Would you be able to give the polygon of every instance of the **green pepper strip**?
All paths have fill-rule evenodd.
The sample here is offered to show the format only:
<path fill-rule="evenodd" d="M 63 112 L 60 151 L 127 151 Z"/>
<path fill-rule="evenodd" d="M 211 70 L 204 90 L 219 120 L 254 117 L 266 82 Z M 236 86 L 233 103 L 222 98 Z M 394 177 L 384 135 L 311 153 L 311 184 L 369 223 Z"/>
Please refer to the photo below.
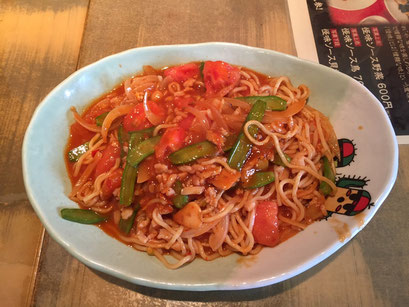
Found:
<path fill-rule="evenodd" d="M 161 136 L 157 136 L 153 137 L 141 142 L 136 142 L 135 138 L 136 139 L 139 139 L 137 135 L 133 140 L 131 135 L 130 148 L 128 152 L 127 161 L 131 166 L 135 167 L 143 160 L 147 157 L 154 153 L 154 150 L 156 145 L 160 140 Z"/>
<path fill-rule="evenodd" d="M 138 203 L 132 214 L 129 218 L 125 219 L 120 218 L 119 225 L 118 225 L 120 230 L 125 234 L 129 234 L 130 231 L 134 223 L 135 218 L 138 211 L 140 207 Z"/>
<path fill-rule="evenodd" d="M 118 140 L 120 144 L 121 151 L 120 155 L 121 159 L 122 161 L 122 159 L 126 154 L 124 150 L 124 144 L 127 140 L 128 142 L 128 136 L 127 132 L 126 132 L 121 124 L 119 128 L 118 129 Z"/>
<path fill-rule="evenodd" d="M 137 167 L 140 162 L 147 157 L 153 154 L 155 145 L 159 142 L 160 136 L 153 137 L 146 140 L 142 141 L 147 133 L 146 129 L 131 134 L 128 153 L 127 162 L 122 176 L 120 194 L 120 205 L 128 206 L 132 203 L 135 185 L 137 174 Z"/>
<path fill-rule="evenodd" d="M 257 188 L 262 187 L 270 183 L 274 182 L 275 179 L 274 172 L 270 171 L 265 171 L 267 172 L 258 172 L 251 176 L 247 182 L 242 184 L 244 188 L 249 189 L 253 189 Z"/>
<path fill-rule="evenodd" d="M 83 224 L 94 224 L 106 221 L 107 218 L 106 218 L 91 210 L 86 209 L 70 208 L 65 208 L 61 210 L 61 217 L 66 220 Z"/>
<path fill-rule="evenodd" d="M 95 122 L 97 126 L 102 126 L 103 123 L 105 119 L 109 112 L 106 112 L 101 114 L 95 118 Z"/>
<path fill-rule="evenodd" d="M 122 176 L 120 194 L 120 204 L 125 205 L 123 206 L 128 206 L 132 203 L 134 194 L 134 190 L 137 174 L 137 168 L 132 166 L 128 163 L 127 163 L 123 172 Z"/>
<path fill-rule="evenodd" d="M 273 163 L 277 165 L 285 167 L 286 166 L 282 160 L 279 154 L 277 153 L 275 153 Z M 290 163 L 292 159 L 291 158 L 291 157 L 284 153 L 284 155 L 287 161 Z"/>
<path fill-rule="evenodd" d="M 215 155 L 217 152 L 217 146 L 212 143 L 208 141 L 205 141 L 187 146 L 169 155 L 169 159 L 172 163 L 177 165 L 191 162 L 199 158 L 211 156 Z"/>
<path fill-rule="evenodd" d="M 173 186 L 173 188 L 176 194 L 180 194 L 182 189 L 183 188 L 182 183 L 180 180 L 176 180 Z"/>
<path fill-rule="evenodd" d="M 67 155 L 70 162 L 77 162 L 82 155 L 89 149 L 89 142 L 87 142 L 69 151 Z"/>
<path fill-rule="evenodd" d="M 249 104 L 253 104 L 257 101 L 261 100 L 266 102 L 266 110 L 278 111 L 282 111 L 286 110 L 287 106 L 287 102 L 283 99 L 277 96 L 249 96 L 245 97 L 237 97 L 236 99 L 242 100 L 248 102 Z"/>
<path fill-rule="evenodd" d="M 234 146 L 233 147 L 230 152 L 230 155 L 228 159 L 228 163 L 230 167 L 235 169 L 241 171 L 242 168 L 251 151 L 252 144 L 245 135 L 243 130 L 239 135 Z M 247 116 L 245 123 L 251 120 L 261 121 L 264 115 L 266 108 L 266 102 L 261 100 L 257 100 L 254 104 Z M 255 137 L 258 131 L 258 128 L 254 126 L 250 126 L 248 130 L 251 135 Z"/>
<path fill-rule="evenodd" d="M 335 182 L 335 176 L 333 172 L 329 161 L 327 157 L 325 155 L 323 158 L 323 176 L 329 179 L 333 182 Z M 325 196 L 329 195 L 332 191 L 332 189 L 328 183 L 323 181 L 321 181 L 320 184 L 320 190 Z"/>
<path fill-rule="evenodd" d="M 228 135 L 226 138 L 223 148 L 222 148 L 224 152 L 226 152 L 232 149 L 238 137 L 238 135 L 234 134 L 230 134 L 232 135 Z"/>
<path fill-rule="evenodd" d="M 175 192 L 176 195 L 173 197 L 172 202 L 174 206 L 180 209 L 184 207 L 188 202 L 189 201 L 189 197 L 186 195 L 181 195 L 182 185 L 181 181 L 177 179 L 173 186 L 173 188 Z"/>
<path fill-rule="evenodd" d="M 130 138 L 129 144 L 130 148 L 134 145 L 143 141 L 148 138 L 152 137 L 155 127 L 151 127 L 142 130 L 129 132 Z"/>
<path fill-rule="evenodd" d="M 189 199 L 187 195 L 176 195 L 172 200 L 172 201 L 173 204 L 176 208 L 181 209 L 189 202 Z"/>

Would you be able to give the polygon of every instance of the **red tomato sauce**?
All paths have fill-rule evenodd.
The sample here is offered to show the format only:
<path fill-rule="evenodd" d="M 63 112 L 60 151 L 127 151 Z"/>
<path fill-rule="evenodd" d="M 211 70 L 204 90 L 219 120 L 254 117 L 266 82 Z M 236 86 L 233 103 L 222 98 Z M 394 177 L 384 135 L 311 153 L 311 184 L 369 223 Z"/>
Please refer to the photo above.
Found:
<path fill-rule="evenodd" d="M 69 177 L 73 187 L 86 166 L 82 166 L 78 176 L 74 177 L 74 163 L 68 161 L 67 155 L 69 151 L 90 140 L 95 134 L 75 122 L 70 127 L 70 133 L 65 152 L 65 162 Z M 100 97 L 90 104 L 81 115 L 88 123 L 95 124 L 95 118 L 99 115 L 112 109 L 111 105 L 105 101 L 116 97 L 122 97 L 126 95 L 124 89 L 124 84 L 120 84 L 116 88 Z M 205 96 L 205 92 L 204 87 L 198 86 L 190 91 L 186 97 L 179 97 L 173 100 L 169 99 L 171 95 L 168 93 L 162 96 L 155 96 L 155 101 L 168 115 L 175 106 L 179 107 L 187 105 L 192 101 Z M 118 200 L 111 200 L 108 204 L 115 208 L 107 215 L 108 220 L 98 225 L 104 232 L 122 242 L 128 244 L 120 237 L 125 235 L 120 233 L 118 227 L 114 222 L 113 212 L 120 207 Z M 188 135 L 183 135 L 188 141 L 184 146 L 205 140 L 205 131 L 201 131 L 189 130 Z M 297 233 L 298 231 L 288 226 L 279 225 L 279 242 L 283 242 Z M 154 194 L 146 193 L 137 197 L 136 202 L 139 202 L 143 208 L 148 201 L 154 197 Z M 197 71 L 188 66 L 182 75 L 175 78 L 183 82 L 187 77 L 197 74 Z M 182 127 L 190 127 L 194 116 L 190 115 L 180 123 Z M 158 162 L 157 158 L 153 155 L 143 162 L 151 168 L 154 163 Z M 262 84 L 267 82 L 268 76 L 252 71 L 258 78 Z M 174 76 L 175 72 L 171 70 L 167 73 L 163 70 L 155 70 L 157 74 L 166 77 L 166 73 Z M 258 151 L 256 147 L 251 155 L 265 156 L 266 153 Z M 278 207 L 279 214 L 285 215 L 285 207 Z M 175 167 L 168 161 L 161 160 L 161 162 L 166 164 L 170 168 Z M 229 78 L 237 78 L 236 72 L 233 71 L 231 77 L 229 71 Z M 245 96 L 249 94 L 245 92 L 241 93 Z M 217 88 L 211 90 L 216 93 Z"/>

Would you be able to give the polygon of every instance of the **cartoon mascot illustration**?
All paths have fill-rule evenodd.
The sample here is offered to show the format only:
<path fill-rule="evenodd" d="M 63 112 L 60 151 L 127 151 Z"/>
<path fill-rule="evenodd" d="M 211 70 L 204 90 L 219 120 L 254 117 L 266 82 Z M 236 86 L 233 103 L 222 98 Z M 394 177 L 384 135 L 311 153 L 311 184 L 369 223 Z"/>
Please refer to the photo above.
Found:
<path fill-rule="evenodd" d="M 350 216 L 355 215 L 372 206 L 370 193 L 362 188 L 366 186 L 369 179 L 353 176 L 351 177 L 343 176 L 338 178 L 335 183 L 338 188 L 336 194 L 333 196 L 328 198 L 325 204 L 329 217 L 334 213 Z M 340 159 L 337 159 L 337 168 L 348 166 L 354 161 L 356 150 L 355 144 L 351 140 L 345 139 L 339 139 L 338 142 L 340 149 Z"/>
<path fill-rule="evenodd" d="M 346 215 L 351 216 L 355 215 L 361 212 L 368 207 L 372 206 L 370 193 L 363 189 L 362 189 L 367 183 L 366 178 L 354 178 L 343 177 L 336 180 L 336 185 L 338 188 L 336 193 L 333 197 L 328 198 L 325 205 L 329 216 L 330 216 L 334 213 Z"/>

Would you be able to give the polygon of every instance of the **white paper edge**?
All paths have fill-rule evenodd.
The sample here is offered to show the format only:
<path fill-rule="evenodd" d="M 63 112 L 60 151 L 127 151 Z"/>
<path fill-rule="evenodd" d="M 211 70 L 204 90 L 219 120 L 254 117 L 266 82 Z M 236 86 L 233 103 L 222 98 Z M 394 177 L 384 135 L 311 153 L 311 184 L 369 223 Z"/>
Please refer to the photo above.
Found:
<path fill-rule="evenodd" d="M 302 59 L 308 60 L 317 63 L 319 63 L 316 45 L 315 40 L 313 34 L 311 22 L 308 10 L 307 1 L 303 0 L 287 0 L 288 8 L 290 16 L 290 20 L 296 49 L 297 56 Z M 402 135 L 397 137 L 398 144 L 409 144 L 409 135 Z"/>
<path fill-rule="evenodd" d="M 308 11 L 307 2 L 303 0 L 287 0 L 293 34 L 297 55 L 299 58 L 319 63 L 310 18 Z"/>
<path fill-rule="evenodd" d="M 409 144 L 409 135 L 398 135 L 397 138 L 398 144 Z"/>

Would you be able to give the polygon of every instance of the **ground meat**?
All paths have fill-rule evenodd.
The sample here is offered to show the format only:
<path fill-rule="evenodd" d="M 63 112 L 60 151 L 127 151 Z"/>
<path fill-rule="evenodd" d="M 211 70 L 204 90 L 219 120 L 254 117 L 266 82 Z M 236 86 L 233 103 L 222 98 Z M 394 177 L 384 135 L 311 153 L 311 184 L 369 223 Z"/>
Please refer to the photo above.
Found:
<path fill-rule="evenodd" d="M 157 235 L 157 239 L 163 239 L 167 241 L 168 241 L 172 238 L 172 234 L 167 230 L 163 228 L 162 227 L 159 231 L 159 234 Z"/>
<path fill-rule="evenodd" d="M 173 174 L 169 176 L 167 181 L 166 183 L 167 187 L 171 187 L 173 186 L 175 182 L 178 178 L 179 177 L 178 174 Z"/>
<path fill-rule="evenodd" d="M 148 191 L 151 193 L 155 193 L 156 191 L 156 185 L 154 183 L 150 183 L 148 186 Z"/>
<path fill-rule="evenodd" d="M 196 175 L 193 175 L 192 177 L 192 181 L 193 185 L 197 186 L 201 186 L 204 185 L 205 181 L 205 179 L 203 179 Z"/>
<path fill-rule="evenodd" d="M 203 179 L 207 179 L 208 178 L 213 177 L 221 173 L 222 169 L 220 166 L 208 166 L 206 170 L 198 174 L 199 177 Z"/>
<path fill-rule="evenodd" d="M 165 192 L 166 196 L 168 196 L 169 197 L 175 195 L 175 193 L 174 189 L 170 188 L 169 187 L 166 193 Z"/>
<path fill-rule="evenodd" d="M 202 165 L 198 164 L 194 164 L 192 167 L 193 170 L 198 171 L 199 171 L 199 172 L 204 170 L 206 168 Z"/>
<path fill-rule="evenodd" d="M 181 165 L 183 166 L 179 166 L 178 169 L 183 172 L 186 172 L 190 174 L 192 174 L 196 171 L 191 167 L 193 166 L 185 165 Z"/>
<path fill-rule="evenodd" d="M 133 213 L 133 209 L 128 207 L 127 208 L 123 208 L 121 212 L 121 218 L 125 220 L 129 218 Z"/>
<path fill-rule="evenodd" d="M 168 166 L 164 164 L 160 163 L 158 163 L 154 165 L 155 172 L 158 174 L 159 174 L 163 173 L 168 172 Z"/>
<path fill-rule="evenodd" d="M 143 232 L 138 230 L 136 234 L 136 235 L 140 242 L 141 241 L 143 243 L 147 243 L 149 239 L 146 236 Z"/>
<path fill-rule="evenodd" d="M 217 194 L 217 193 L 216 189 L 212 187 L 208 187 L 205 191 L 205 199 L 208 204 L 213 207 L 216 207 L 217 203 L 217 198 L 216 200 Z"/>
<path fill-rule="evenodd" d="M 136 220 L 136 224 L 138 229 L 142 229 L 147 227 L 149 225 L 150 221 L 150 219 L 146 217 L 146 215 L 142 210 L 142 213 L 137 215 Z"/>

